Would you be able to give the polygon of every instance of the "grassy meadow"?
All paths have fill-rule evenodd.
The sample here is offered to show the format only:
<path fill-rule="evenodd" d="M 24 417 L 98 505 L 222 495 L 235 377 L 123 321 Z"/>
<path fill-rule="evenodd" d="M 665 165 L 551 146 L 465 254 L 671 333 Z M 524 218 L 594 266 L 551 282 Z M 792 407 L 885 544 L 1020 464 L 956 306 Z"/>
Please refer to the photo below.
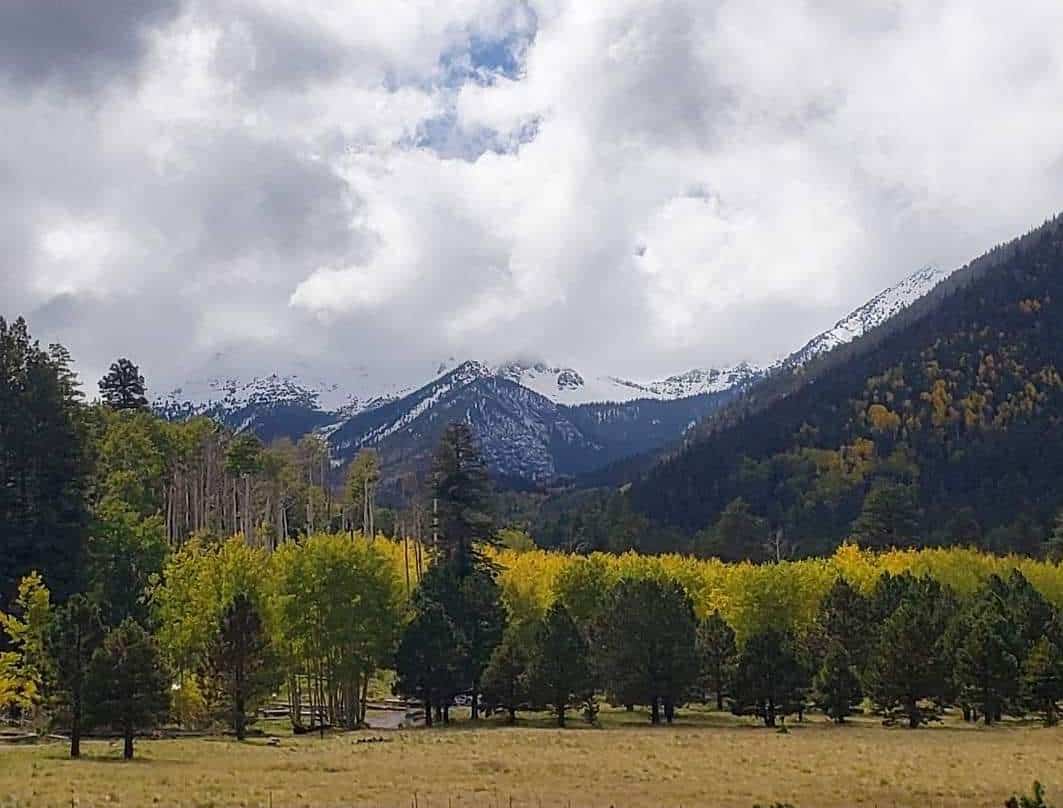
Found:
<path fill-rule="evenodd" d="M 0 806 L 256 806 L 491 807 L 649 808 L 659 806 L 713 806 L 743 808 L 784 800 L 799 808 L 870 806 L 1000 806 L 1017 790 L 1027 791 L 1035 778 L 1047 783 L 1049 804 L 1063 803 L 1063 730 L 1011 722 L 988 730 L 954 720 L 920 731 L 883 728 L 875 718 L 857 719 L 845 726 L 832 726 L 817 715 L 782 734 L 724 714 L 686 710 L 673 727 L 650 728 L 641 714 L 603 709 L 602 728 L 590 728 L 577 719 L 568 730 L 553 729 L 545 717 L 510 728 L 489 721 L 476 726 L 461 721 L 444 730 L 374 730 L 318 737 L 286 735 L 277 724 L 278 746 L 261 737 L 242 744 L 221 737 L 138 741 L 136 761 L 122 763 L 120 744 L 88 741 L 84 760 L 70 761 L 63 743 L 0 747 Z"/>

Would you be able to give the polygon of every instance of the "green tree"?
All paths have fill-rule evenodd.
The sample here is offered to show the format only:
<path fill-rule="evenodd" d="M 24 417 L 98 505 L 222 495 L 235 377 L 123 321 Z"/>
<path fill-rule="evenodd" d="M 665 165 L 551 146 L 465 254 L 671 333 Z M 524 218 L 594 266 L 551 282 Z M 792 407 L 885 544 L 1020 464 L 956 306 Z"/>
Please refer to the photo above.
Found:
<path fill-rule="evenodd" d="M 258 610 L 253 601 L 246 594 L 240 593 L 223 614 L 211 651 L 210 667 L 223 693 L 226 704 L 225 715 L 238 740 L 245 740 L 249 712 L 253 715 L 255 706 L 260 699 L 268 695 L 277 682 L 276 661 L 268 634 Z"/>
<path fill-rule="evenodd" d="M 447 425 L 436 451 L 433 469 L 433 494 L 439 538 L 439 549 L 444 559 L 454 567 L 459 577 L 463 577 L 483 560 L 480 546 L 495 543 L 496 537 L 492 512 L 491 488 L 486 465 L 477 445 L 471 427 L 464 422 L 459 421 Z"/>
<path fill-rule="evenodd" d="M 1051 531 L 1049 534 L 1045 544 L 1045 552 L 1048 558 L 1057 563 L 1063 559 L 1063 508 L 1057 514 Z"/>
<path fill-rule="evenodd" d="M 528 660 L 525 646 L 526 640 L 521 631 L 514 629 L 508 631 L 500 644 L 496 647 L 484 672 L 482 685 L 485 703 L 491 708 L 501 708 L 507 712 L 507 724 L 515 724 L 517 710 L 529 700 L 529 693 L 527 676 Z"/>
<path fill-rule="evenodd" d="M 54 696 L 68 710 L 70 725 L 70 758 L 80 757 L 80 745 L 83 716 L 85 683 L 90 660 L 102 641 L 103 629 L 99 608 L 88 598 L 80 594 L 71 596 L 63 606 L 56 610 L 45 635 L 45 650 L 50 663 L 50 681 Z"/>
<path fill-rule="evenodd" d="M 849 653 L 844 645 L 837 640 L 833 640 L 829 647 L 822 666 L 816 676 L 814 682 L 814 691 L 817 703 L 830 718 L 838 723 L 842 723 L 846 717 L 850 715 L 862 699 L 862 690 Z"/>
<path fill-rule="evenodd" d="M 734 667 L 737 657 L 736 633 L 717 610 L 699 622 L 697 630 L 697 650 L 701 668 L 701 677 L 705 686 L 715 694 L 717 710 L 723 710 L 725 696 L 729 691 L 734 672 Z"/>
<path fill-rule="evenodd" d="M 39 573 L 32 572 L 20 581 L 12 613 L 0 612 L 0 628 L 9 650 L 0 650 L 0 708 L 28 714 L 41 703 L 48 660 L 45 650 L 45 637 L 52 614 L 50 593 Z"/>
<path fill-rule="evenodd" d="M 665 720 L 671 723 L 676 705 L 684 700 L 697 680 L 699 670 L 696 639 L 697 627 L 692 601 L 678 582 L 642 578 L 621 580 L 614 589 L 592 633 L 594 656 L 604 687 L 626 704 L 645 704 L 650 706 L 652 723 L 660 723 L 662 707 Z"/>
<path fill-rule="evenodd" d="M 352 532 L 355 524 L 360 524 L 363 535 L 372 538 L 376 535 L 375 518 L 375 493 L 380 477 L 379 459 L 376 450 L 363 448 L 349 466 L 347 478 L 347 495 L 352 508 L 351 519 Z"/>
<path fill-rule="evenodd" d="M 888 482 L 875 485 L 865 498 L 861 512 L 853 526 L 853 533 L 862 543 L 875 548 L 906 547 L 914 543 L 918 537 L 920 517 L 917 495 L 913 487 L 899 483 Z"/>
<path fill-rule="evenodd" d="M 91 531 L 88 546 L 89 596 L 99 606 L 106 626 L 117 626 L 129 617 L 147 627 L 151 616 L 147 590 L 162 572 L 168 550 L 162 518 L 158 516 L 142 519 L 122 502 L 109 500 L 101 506 Z"/>
<path fill-rule="evenodd" d="M 21 579 L 36 569 L 59 600 L 78 590 L 85 527 L 88 521 L 87 493 L 90 467 L 87 425 L 67 353 L 58 346 L 46 352 L 30 336 L 24 319 L 9 323 L 0 317 L 0 526 L 0 609 L 10 607 Z"/>
<path fill-rule="evenodd" d="M 770 538 L 770 530 L 767 521 L 753 513 L 748 503 L 743 498 L 736 498 L 728 503 L 711 529 L 700 534 L 694 542 L 699 556 L 714 556 L 729 561 L 746 560 L 765 560 L 768 556 L 767 546 Z"/>
<path fill-rule="evenodd" d="M 1058 722 L 1059 704 L 1063 699 L 1063 652 L 1057 644 L 1047 637 L 1043 637 L 1034 647 L 1023 666 L 1022 689 L 1025 702 L 1029 708 L 1041 714 L 1046 726 L 1055 726 Z"/>
<path fill-rule="evenodd" d="M 433 726 L 433 708 L 439 708 L 446 722 L 449 717 L 448 707 L 458 688 L 461 660 L 457 652 L 459 637 L 452 623 L 438 604 L 429 604 L 420 609 L 402 633 L 395 657 L 396 680 L 394 686 L 394 693 L 417 699 L 424 705 L 426 726 Z"/>
<path fill-rule="evenodd" d="M 948 687 L 949 680 L 948 661 L 945 651 L 945 631 L 950 617 L 939 601 L 942 597 L 941 588 L 932 582 L 925 582 L 922 591 L 915 589 L 903 596 L 898 606 L 881 626 L 876 646 L 870 660 L 866 684 L 868 694 L 878 710 L 892 720 L 903 715 L 911 728 L 916 728 L 937 714 L 936 707 L 926 702 L 941 699 Z"/>
<path fill-rule="evenodd" d="M 87 723 L 92 726 L 110 726 L 121 730 L 124 740 L 123 757 L 130 760 L 134 754 L 134 737 L 137 730 L 151 729 L 166 716 L 169 704 L 170 681 L 166 673 L 155 641 L 134 620 L 128 620 L 109 632 L 91 658 L 85 683 L 85 708 Z"/>
<path fill-rule="evenodd" d="M 846 651 L 853 666 L 860 670 L 866 665 L 867 657 L 874 634 L 874 625 L 872 621 L 872 603 L 843 578 L 838 577 L 822 601 L 817 619 L 817 626 L 823 633 L 828 642 L 833 641 L 840 643 Z"/>
<path fill-rule="evenodd" d="M 148 403 L 145 393 L 145 380 L 138 367 L 127 358 L 120 358 L 112 364 L 108 372 L 99 382 L 99 389 L 104 402 L 111 408 L 117 410 L 138 410 L 147 409 Z"/>
<path fill-rule="evenodd" d="M 1014 627 L 1008 620 L 998 599 L 991 596 L 974 606 L 975 612 L 967 626 L 966 633 L 956 652 L 956 675 L 964 701 L 978 707 L 987 725 L 998 719 L 1017 697 L 1019 689 L 1020 662 L 1015 652 L 1019 643 Z"/>
<path fill-rule="evenodd" d="M 555 603 L 547 612 L 536 633 L 530 656 L 528 675 L 530 691 L 535 701 L 551 708 L 555 713 L 559 727 L 565 726 L 566 712 L 572 705 L 586 702 L 593 697 L 594 679 L 589 659 L 587 643 L 562 604 Z"/>
<path fill-rule="evenodd" d="M 801 708 L 808 676 L 800 665 L 792 637 L 774 627 L 751 635 L 741 650 L 737 661 L 734 688 L 734 711 L 740 714 L 753 714 L 762 719 L 766 726 L 774 727 L 778 716 L 784 716 Z"/>

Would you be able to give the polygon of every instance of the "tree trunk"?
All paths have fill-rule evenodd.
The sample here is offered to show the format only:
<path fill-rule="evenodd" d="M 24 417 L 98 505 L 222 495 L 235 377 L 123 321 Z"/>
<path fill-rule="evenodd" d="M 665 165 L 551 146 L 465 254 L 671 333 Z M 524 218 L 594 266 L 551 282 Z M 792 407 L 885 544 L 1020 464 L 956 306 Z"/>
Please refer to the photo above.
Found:
<path fill-rule="evenodd" d="M 764 715 L 765 725 L 768 727 L 776 727 L 776 714 L 774 700 L 769 699 L 766 704 Z"/>
<path fill-rule="evenodd" d="M 425 721 L 426 727 L 431 728 L 433 724 L 432 705 L 430 700 L 426 699 L 424 703 Z"/>
<path fill-rule="evenodd" d="M 81 702 L 80 695 L 75 688 L 72 701 L 71 730 L 70 757 L 75 759 L 80 757 L 81 721 Z"/>
<path fill-rule="evenodd" d="M 651 700 L 651 723 L 655 725 L 660 724 L 660 702 L 655 695 Z"/>
<path fill-rule="evenodd" d="M 664 712 L 665 720 L 669 725 L 673 723 L 675 711 L 674 701 L 670 698 L 666 698 L 664 701 Z"/>
<path fill-rule="evenodd" d="M 476 720 L 480 717 L 479 712 L 479 681 L 474 679 L 472 689 L 471 720 Z"/>
<path fill-rule="evenodd" d="M 558 726 L 562 728 L 565 727 L 565 705 L 558 705 L 556 709 L 557 720 Z"/>
<path fill-rule="evenodd" d="M 516 722 L 516 708 L 511 704 L 508 708 L 508 714 L 507 723 L 510 725 L 514 725 Z"/>
<path fill-rule="evenodd" d="M 124 734 L 124 741 L 123 758 L 130 761 L 134 755 L 134 736 L 132 723 L 128 722 L 123 726 Z"/>

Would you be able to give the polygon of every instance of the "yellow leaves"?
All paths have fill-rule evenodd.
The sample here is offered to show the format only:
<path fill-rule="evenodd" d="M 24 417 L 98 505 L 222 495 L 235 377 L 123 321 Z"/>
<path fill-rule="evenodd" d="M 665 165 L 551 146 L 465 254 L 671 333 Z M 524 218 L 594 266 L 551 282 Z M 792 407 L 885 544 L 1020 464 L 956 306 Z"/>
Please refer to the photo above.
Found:
<path fill-rule="evenodd" d="M 886 406 L 877 403 L 871 405 L 867 411 L 867 416 L 872 428 L 876 432 L 894 435 L 899 431 L 901 424 L 901 420 L 900 416 L 890 411 Z"/>
<path fill-rule="evenodd" d="M 11 708 L 27 709 L 40 702 L 40 690 L 44 665 L 44 634 L 50 619 L 50 593 L 39 573 L 34 571 L 20 580 L 15 605 L 18 615 L 0 613 L 0 627 L 7 636 L 12 650 L 0 654 L 0 709 Z"/>

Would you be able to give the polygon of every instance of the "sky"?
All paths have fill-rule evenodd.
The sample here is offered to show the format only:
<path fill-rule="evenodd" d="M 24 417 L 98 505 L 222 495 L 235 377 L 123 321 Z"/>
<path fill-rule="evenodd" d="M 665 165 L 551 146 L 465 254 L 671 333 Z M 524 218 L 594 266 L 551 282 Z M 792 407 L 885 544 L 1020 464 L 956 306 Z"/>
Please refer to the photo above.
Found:
<path fill-rule="evenodd" d="M 638 379 L 784 355 L 886 286 L 927 264 L 952 268 L 1059 212 L 1063 203 L 1063 5 L 1056 0 L 995 1 L 701 0 L 214 0 L 2 0 L 0 9 L 0 317 L 25 316 L 35 337 L 69 347 L 88 388 L 117 355 L 133 358 L 157 392 L 206 373 L 300 372 L 340 382 L 354 374 L 403 375 L 452 357 L 497 361 L 523 356 Z"/>

